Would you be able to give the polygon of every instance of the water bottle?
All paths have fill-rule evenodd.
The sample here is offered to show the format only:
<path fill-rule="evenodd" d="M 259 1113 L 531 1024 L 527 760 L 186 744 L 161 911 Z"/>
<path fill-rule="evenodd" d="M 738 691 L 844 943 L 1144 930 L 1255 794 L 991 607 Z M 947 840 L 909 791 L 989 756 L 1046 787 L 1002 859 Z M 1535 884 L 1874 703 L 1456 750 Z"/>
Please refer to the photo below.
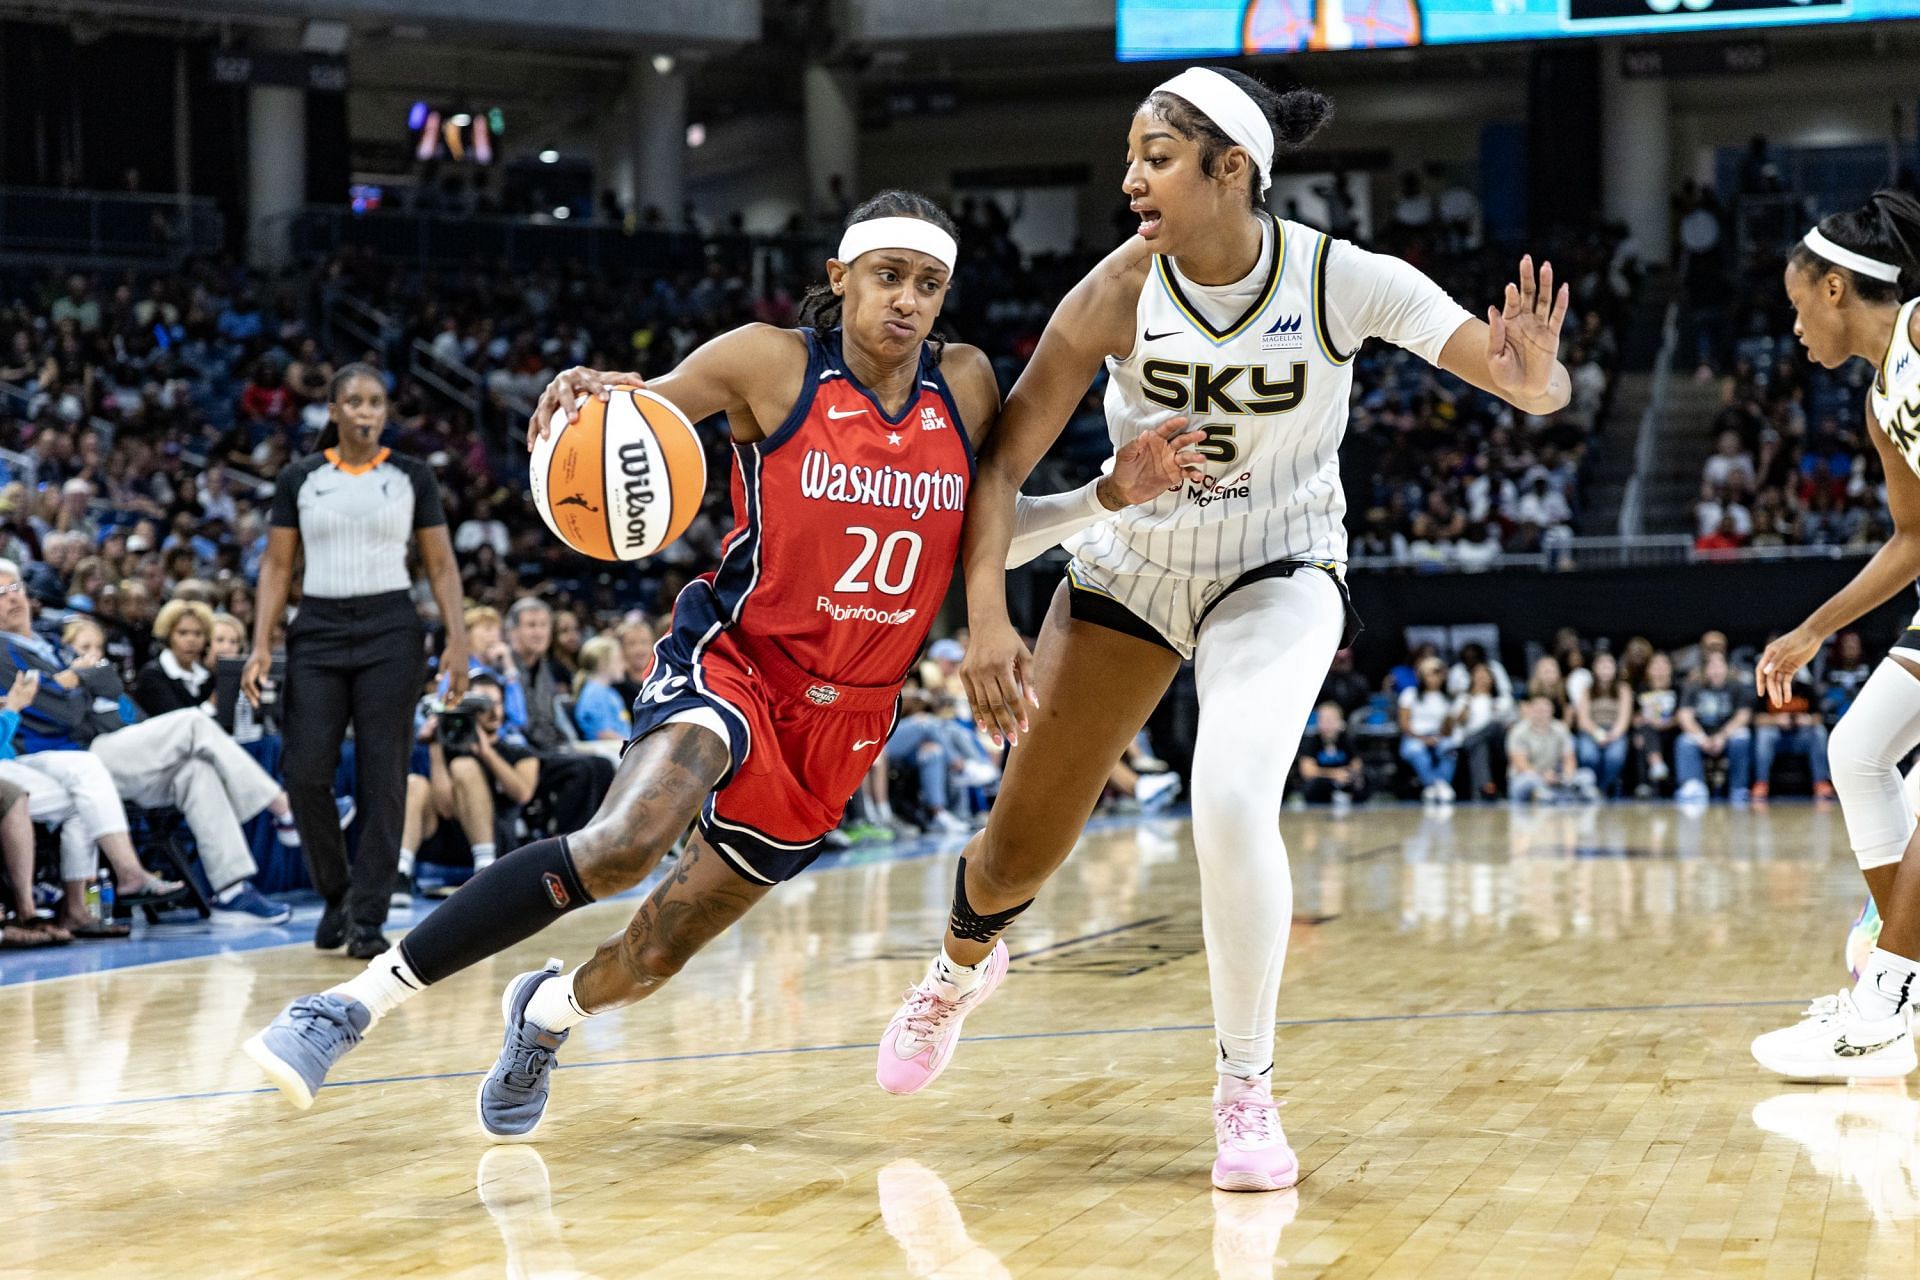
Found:
<path fill-rule="evenodd" d="M 98 918 L 105 923 L 113 923 L 116 895 L 115 885 L 107 868 L 102 867 L 97 874 L 97 888 Z"/>

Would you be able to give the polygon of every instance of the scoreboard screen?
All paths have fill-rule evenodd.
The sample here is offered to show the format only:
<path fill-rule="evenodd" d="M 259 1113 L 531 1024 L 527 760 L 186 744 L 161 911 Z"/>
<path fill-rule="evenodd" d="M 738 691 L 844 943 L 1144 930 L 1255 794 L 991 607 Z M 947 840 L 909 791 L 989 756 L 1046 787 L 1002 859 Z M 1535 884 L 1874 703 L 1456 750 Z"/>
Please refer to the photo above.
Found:
<path fill-rule="evenodd" d="M 1920 0 L 1117 0 L 1117 56 L 1123 61 L 1217 57 L 1292 52 L 1725 29 L 1920 18 Z"/>

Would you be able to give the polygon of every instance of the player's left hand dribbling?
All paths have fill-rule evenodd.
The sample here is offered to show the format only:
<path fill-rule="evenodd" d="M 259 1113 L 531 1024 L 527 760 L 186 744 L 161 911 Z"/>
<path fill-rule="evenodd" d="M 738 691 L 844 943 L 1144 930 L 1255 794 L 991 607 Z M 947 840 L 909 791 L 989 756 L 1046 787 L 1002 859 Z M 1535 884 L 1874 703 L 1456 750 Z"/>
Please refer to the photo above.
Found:
<path fill-rule="evenodd" d="M 555 414 L 565 412 L 569 424 L 577 419 L 581 402 L 588 397 L 607 399 L 613 387 L 622 386 L 645 387 L 644 375 L 633 372 L 605 372 L 577 366 L 558 373 L 543 392 L 529 420 L 527 446 L 530 451 L 548 434 Z"/>

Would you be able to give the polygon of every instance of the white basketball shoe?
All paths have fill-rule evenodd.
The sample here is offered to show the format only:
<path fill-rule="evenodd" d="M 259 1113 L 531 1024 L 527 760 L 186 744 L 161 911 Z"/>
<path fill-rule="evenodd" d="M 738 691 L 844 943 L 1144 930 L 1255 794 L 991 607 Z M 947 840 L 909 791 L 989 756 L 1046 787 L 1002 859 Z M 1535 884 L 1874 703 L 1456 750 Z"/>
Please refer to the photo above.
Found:
<path fill-rule="evenodd" d="M 1845 1081 L 1851 1079 L 1888 1079 L 1906 1076 L 1917 1068 L 1912 1026 L 1904 1011 L 1889 1018 L 1868 1021 L 1858 1010 L 1849 991 L 1843 990 L 1832 996 L 1822 997 L 1809 1006 L 1801 1021 L 1793 1026 L 1758 1036 L 1750 1048 L 1758 1064 L 1790 1079 L 1814 1081 Z"/>

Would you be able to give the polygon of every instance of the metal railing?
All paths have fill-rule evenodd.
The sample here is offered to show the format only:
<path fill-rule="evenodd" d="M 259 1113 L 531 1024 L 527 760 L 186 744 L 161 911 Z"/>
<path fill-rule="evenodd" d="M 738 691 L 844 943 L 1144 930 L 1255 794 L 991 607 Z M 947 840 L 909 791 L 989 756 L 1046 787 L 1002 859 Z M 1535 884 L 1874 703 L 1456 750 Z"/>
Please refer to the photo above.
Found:
<path fill-rule="evenodd" d="M 574 222 L 481 215 L 426 214 L 384 210 L 362 214 L 337 206 L 307 206 L 291 219 L 287 232 L 292 252 L 302 258 L 326 257 L 344 248 L 368 248 L 385 258 L 424 264 L 505 263 L 517 268 L 532 268 L 549 259 L 579 262 L 591 270 L 676 270 L 704 262 L 714 250 L 751 259 L 756 280 L 793 262 L 820 262 L 829 254 L 826 242 L 812 237 L 698 235 L 688 232 L 642 229 L 630 232 L 620 225 L 593 221 Z"/>
<path fill-rule="evenodd" d="M 1663 420 L 1672 365 L 1678 343 L 1678 320 L 1680 305 L 1677 298 L 1668 304 L 1664 315 L 1661 346 L 1654 362 L 1649 401 L 1638 425 L 1633 470 L 1624 491 L 1616 531 L 1622 538 L 1641 535 L 1644 521 L 1645 479 L 1653 468 L 1660 426 Z"/>
<path fill-rule="evenodd" d="M 1444 556 L 1398 558 L 1393 556 L 1354 556 L 1349 565 L 1355 571 L 1405 573 L 1474 573 L 1500 571 L 1561 572 L 1700 564 L 1755 562 L 1829 561 L 1868 558 L 1875 549 L 1825 545 L 1768 546 L 1698 551 L 1691 536 L 1680 534 L 1653 535 L 1576 537 L 1550 540 L 1537 551 L 1504 553 L 1482 558 L 1460 559 L 1457 552 Z"/>
<path fill-rule="evenodd" d="M 139 260 L 176 262 L 192 254 L 216 252 L 224 246 L 225 221 L 212 198 L 55 190 L 0 184 L 0 255 L 61 255 L 106 260 Z"/>

